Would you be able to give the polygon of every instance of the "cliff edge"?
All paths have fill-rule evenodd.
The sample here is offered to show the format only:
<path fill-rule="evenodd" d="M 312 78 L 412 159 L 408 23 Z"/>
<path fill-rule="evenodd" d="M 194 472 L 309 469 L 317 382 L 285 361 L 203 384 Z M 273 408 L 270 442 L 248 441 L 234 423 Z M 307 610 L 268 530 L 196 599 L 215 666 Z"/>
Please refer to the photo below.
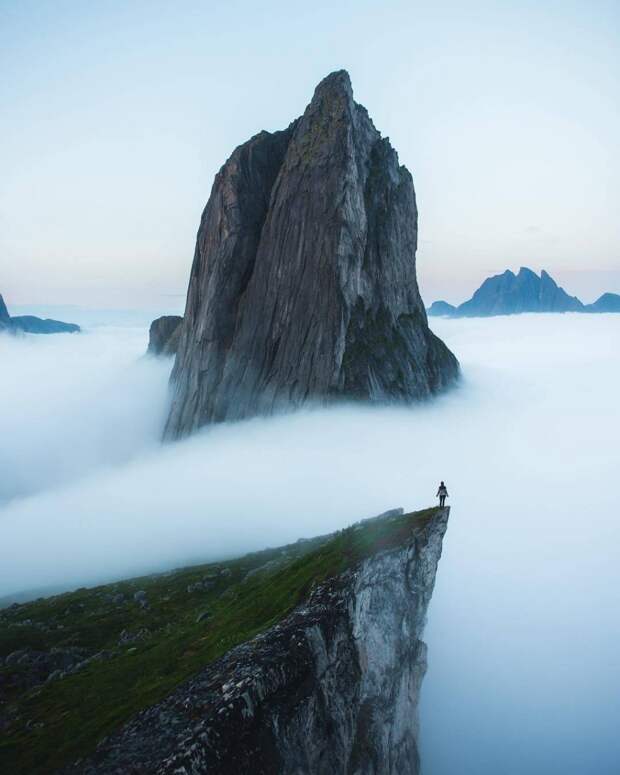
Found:
<path fill-rule="evenodd" d="M 419 769 L 417 711 L 420 684 L 425 670 L 425 647 L 421 639 L 449 511 L 435 508 L 403 515 L 401 508 L 333 533 L 227 560 L 76 591 L 0 609 L 0 771 L 20 775 L 107 773 L 287 773 L 411 775 Z"/>
<path fill-rule="evenodd" d="M 449 513 L 448 508 L 414 519 L 396 512 L 378 519 L 374 526 L 366 522 L 352 528 L 367 540 L 375 529 L 381 532 L 388 548 L 375 547 L 372 554 L 351 568 L 315 586 L 305 601 L 278 624 L 234 649 L 188 681 L 167 698 L 142 713 L 99 745 L 95 756 L 66 771 L 88 775 L 119 772 L 187 774 L 252 772 L 256 775 L 286 775 L 296 773 L 370 775 L 414 775 L 419 772 L 417 708 L 421 682 L 426 669 L 426 648 L 421 639 Z"/>

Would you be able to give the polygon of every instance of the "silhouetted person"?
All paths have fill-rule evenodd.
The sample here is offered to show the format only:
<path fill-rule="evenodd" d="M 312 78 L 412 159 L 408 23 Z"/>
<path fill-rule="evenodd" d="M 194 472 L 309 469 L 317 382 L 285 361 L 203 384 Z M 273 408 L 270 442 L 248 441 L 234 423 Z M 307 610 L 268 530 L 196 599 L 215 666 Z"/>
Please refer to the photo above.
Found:
<path fill-rule="evenodd" d="M 437 498 L 439 496 L 440 508 L 444 508 L 445 504 L 446 497 L 449 497 L 447 489 L 443 481 L 441 481 L 440 485 L 437 492 Z"/>

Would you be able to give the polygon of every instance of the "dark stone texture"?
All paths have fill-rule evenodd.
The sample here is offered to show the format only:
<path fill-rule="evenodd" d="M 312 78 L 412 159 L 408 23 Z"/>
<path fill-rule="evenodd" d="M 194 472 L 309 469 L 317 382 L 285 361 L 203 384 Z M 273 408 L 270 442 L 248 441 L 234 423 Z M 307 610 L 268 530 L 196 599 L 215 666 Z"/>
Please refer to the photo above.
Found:
<path fill-rule="evenodd" d="M 53 648 L 47 652 L 27 647 L 13 652 L 5 657 L 4 664 L 0 657 L 0 665 L 5 668 L 0 677 L 0 710 L 6 710 L 9 694 L 18 691 L 25 692 L 48 681 L 66 677 L 77 672 L 85 667 L 91 655 L 83 648 L 68 646 Z M 3 723 L 2 715 L 0 712 L 0 731 Z"/>
<path fill-rule="evenodd" d="M 156 356 L 171 356 L 176 355 L 179 343 L 181 332 L 181 325 L 184 319 L 180 316 L 162 316 L 151 323 L 149 334 L 149 341 L 147 353 Z"/>
<path fill-rule="evenodd" d="M 339 70 L 322 80 L 303 116 L 282 132 L 259 134 L 236 149 L 217 175 L 200 225 L 179 346 L 171 380 L 173 399 L 165 434 L 169 439 L 185 435 L 205 424 L 290 409 L 308 402 L 323 402 L 339 398 L 375 401 L 410 401 L 426 398 L 456 379 L 459 365 L 450 351 L 430 332 L 416 280 L 417 212 L 412 177 L 398 162 L 397 154 L 375 128 L 365 109 L 354 102 L 348 73 Z"/>

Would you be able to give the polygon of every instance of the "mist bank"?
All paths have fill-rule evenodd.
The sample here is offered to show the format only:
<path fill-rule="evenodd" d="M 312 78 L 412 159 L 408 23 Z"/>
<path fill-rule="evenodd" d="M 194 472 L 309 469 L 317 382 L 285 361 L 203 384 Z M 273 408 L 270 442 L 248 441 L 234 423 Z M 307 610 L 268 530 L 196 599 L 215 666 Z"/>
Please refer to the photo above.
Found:
<path fill-rule="evenodd" d="M 243 552 L 342 527 L 352 521 L 393 506 L 422 507 L 432 502 L 437 481 L 444 478 L 461 502 L 517 500 L 526 493 L 526 504 L 548 501 L 551 487 L 555 510 L 569 487 L 568 516 L 581 493 L 605 500 L 604 482 L 615 454 L 615 410 L 617 323 L 607 316 L 586 319 L 575 316 L 556 320 L 534 315 L 511 320 L 436 321 L 436 326 L 465 360 L 463 384 L 437 400 L 411 408 L 340 407 L 217 426 L 182 443 L 159 445 L 171 361 L 140 358 L 146 343 L 142 329 L 101 330 L 71 341 L 2 343 L 3 361 L 11 363 L 2 412 L 0 461 L 6 474 L 2 479 L 2 498 L 13 499 L 0 513 L 4 535 L 0 588 L 1 595 L 46 585 L 71 587 Z"/>
<path fill-rule="evenodd" d="M 0 409 L 3 487 L 23 470 L 21 488 L 0 511 L 0 596 L 47 584 L 68 588 L 243 552 L 330 531 L 396 505 L 411 510 L 431 504 L 439 478 L 447 482 L 453 512 L 427 628 L 429 670 L 422 695 L 422 756 L 425 770 L 436 775 L 491 775 L 615 773 L 620 756 L 619 729 L 620 664 L 617 659 L 620 564 L 614 483 L 618 466 L 620 318 L 610 315 L 533 315 L 488 319 L 434 320 L 433 328 L 459 356 L 464 374 L 459 387 L 434 401 L 407 409 L 338 408 L 219 426 L 182 442 L 161 446 L 159 440 L 170 362 L 142 361 L 147 332 L 102 331 L 102 360 L 73 349 L 91 336 L 67 337 L 71 347 L 45 354 L 48 340 L 21 344 L 35 349 L 13 354 L 11 388 Z M 91 440 L 84 455 L 75 450 L 82 435 Z M 27 402 L 18 389 L 21 383 L 31 391 Z"/>
<path fill-rule="evenodd" d="M 2 366 L 2 396 L 0 410 L 0 507 L 9 501 L 68 484 L 90 473 L 124 464 L 141 452 L 158 446 L 167 396 L 167 379 L 171 364 L 142 357 L 146 349 L 147 333 L 143 328 L 121 326 L 90 329 L 77 336 L 63 334 L 51 337 L 19 336 L 0 336 L 0 362 Z M 54 515 L 50 514 L 49 527 L 54 523 Z"/>

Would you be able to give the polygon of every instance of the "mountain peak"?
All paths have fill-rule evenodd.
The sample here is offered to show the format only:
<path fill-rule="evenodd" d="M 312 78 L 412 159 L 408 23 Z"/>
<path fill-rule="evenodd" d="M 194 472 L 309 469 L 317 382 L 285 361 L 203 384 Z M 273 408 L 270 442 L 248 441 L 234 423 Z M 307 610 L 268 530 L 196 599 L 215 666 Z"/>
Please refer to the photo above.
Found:
<path fill-rule="evenodd" d="M 314 92 L 313 101 L 319 98 L 343 95 L 352 99 L 353 91 L 350 76 L 346 70 L 343 69 L 334 71 L 323 78 L 316 87 Z"/>
<path fill-rule="evenodd" d="M 521 267 L 517 275 L 508 270 L 501 274 L 486 279 L 469 300 L 463 303 L 452 312 L 441 305 L 432 305 L 428 314 L 449 314 L 454 317 L 488 316 L 514 314 L 524 312 L 570 312 L 583 311 L 584 305 L 575 297 L 571 297 L 560 287 L 555 282 L 544 269 L 539 276 L 528 267 Z M 590 305 L 590 311 L 600 311 L 594 305 Z M 603 302 L 599 307 L 607 307 Z"/>
<path fill-rule="evenodd" d="M 375 128 L 365 109 L 355 103 L 349 73 L 339 69 L 321 80 L 303 116 L 282 132 L 257 136 L 249 154 L 245 143 L 234 153 L 243 158 L 244 174 L 229 160 L 218 174 L 200 226 L 177 356 L 171 379 L 174 398 L 164 435 L 175 439 L 205 424 L 274 413 L 310 402 L 328 403 L 339 398 L 384 402 L 421 400 L 439 391 L 458 377 L 458 362 L 443 343 L 429 330 L 416 279 L 417 211 L 412 176 L 399 164 L 397 154 Z"/>
<path fill-rule="evenodd" d="M 311 135 L 315 135 L 316 127 L 320 125 L 324 129 L 332 125 L 336 128 L 343 126 L 343 118 L 346 125 L 353 120 L 356 106 L 353 97 L 353 90 L 349 75 L 345 69 L 329 73 L 316 87 L 312 99 L 300 121 L 300 132 L 304 133 L 309 131 Z"/>

